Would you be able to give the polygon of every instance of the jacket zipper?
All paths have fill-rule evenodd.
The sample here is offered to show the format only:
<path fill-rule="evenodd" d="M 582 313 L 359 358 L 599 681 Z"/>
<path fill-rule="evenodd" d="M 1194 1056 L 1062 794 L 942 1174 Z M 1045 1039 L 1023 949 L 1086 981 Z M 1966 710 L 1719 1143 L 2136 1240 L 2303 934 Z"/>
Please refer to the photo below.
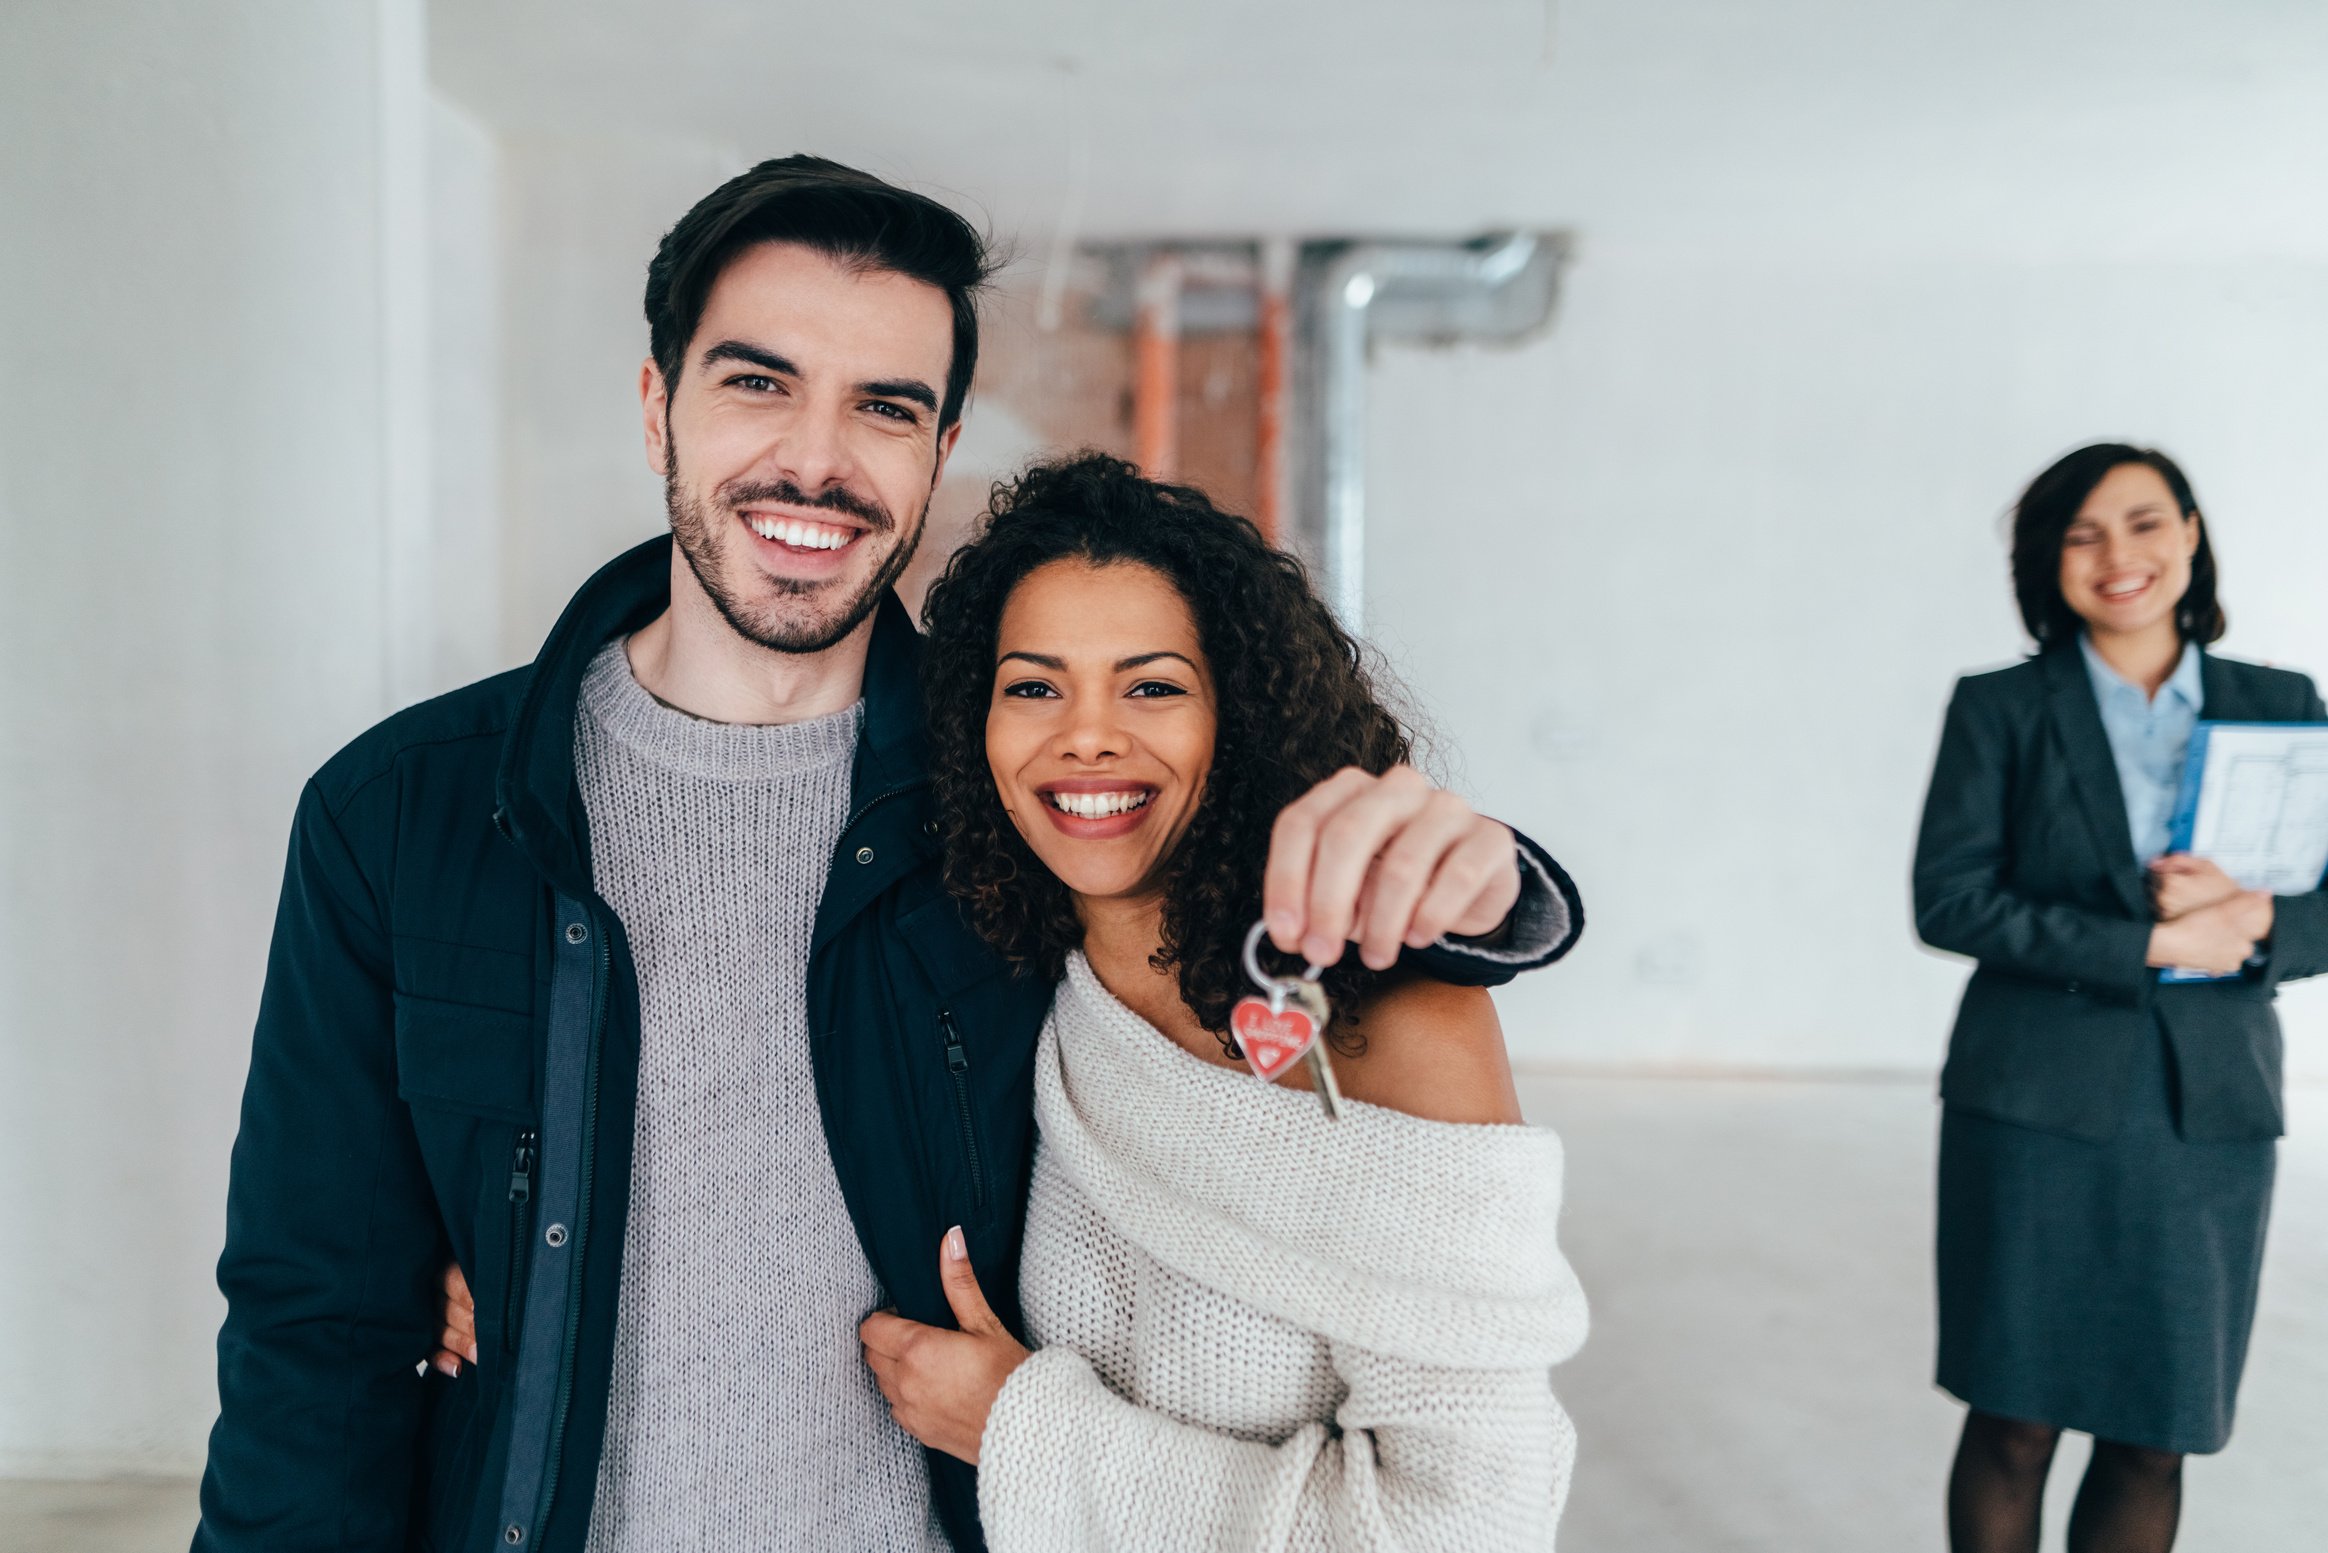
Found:
<path fill-rule="evenodd" d="M 842 828 L 842 835 L 845 841 L 848 833 L 874 808 L 886 801 L 912 791 L 926 782 L 918 780 L 888 789 L 869 798 L 852 812 Z"/>
<path fill-rule="evenodd" d="M 596 912 L 587 910 L 595 949 L 577 1205 L 572 1233 L 572 1270 L 569 1278 L 563 1349 L 548 1452 L 535 1526 L 545 1526 L 554 1501 L 562 1463 L 563 1438 L 571 1406 L 574 1370 L 578 1353 L 580 1304 L 584 1279 L 587 1230 L 590 1220 L 599 1088 L 599 1052 L 609 960 L 605 934 Z"/>
<path fill-rule="evenodd" d="M 530 1208 L 539 1134 L 533 1129 L 523 1129 L 516 1135 L 508 1190 L 510 1241 L 510 1255 L 505 1294 L 502 1328 L 504 1353 L 515 1351 L 517 1325 L 526 1270 L 530 1265 Z"/>
<path fill-rule="evenodd" d="M 987 1185 L 974 1124 L 974 1117 L 967 1077 L 968 1063 L 967 1054 L 950 1010 L 940 1009 L 938 1019 L 946 1061 L 955 1096 L 959 1128 L 969 1165 L 974 1207 L 982 1216 L 986 1209 Z"/>

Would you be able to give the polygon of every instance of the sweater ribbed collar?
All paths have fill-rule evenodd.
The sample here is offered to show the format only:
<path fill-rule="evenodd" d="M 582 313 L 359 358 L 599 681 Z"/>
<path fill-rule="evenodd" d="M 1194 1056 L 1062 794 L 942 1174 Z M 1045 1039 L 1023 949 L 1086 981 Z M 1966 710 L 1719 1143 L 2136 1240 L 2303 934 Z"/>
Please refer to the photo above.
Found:
<path fill-rule="evenodd" d="M 657 699 L 640 684 L 630 669 L 623 637 L 601 649 L 584 675 L 580 698 L 583 711 L 613 740 L 659 766 L 688 775 L 722 781 L 761 781 L 848 764 L 854 752 L 863 714 L 862 700 L 837 713 L 785 724 L 765 725 L 723 723 L 694 716 Z"/>

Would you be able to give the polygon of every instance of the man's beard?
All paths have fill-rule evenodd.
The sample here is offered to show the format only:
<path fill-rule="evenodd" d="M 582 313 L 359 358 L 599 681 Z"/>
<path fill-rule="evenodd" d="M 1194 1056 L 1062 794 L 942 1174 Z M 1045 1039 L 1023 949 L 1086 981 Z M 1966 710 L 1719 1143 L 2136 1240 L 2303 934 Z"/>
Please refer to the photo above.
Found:
<path fill-rule="evenodd" d="M 738 506 L 757 501 L 774 501 L 797 507 L 843 512 L 870 525 L 865 540 L 896 532 L 897 522 L 884 506 L 837 487 L 812 497 L 787 480 L 723 486 L 707 507 L 680 484 L 675 446 L 665 480 L 667 514 L 674 538 L 701 588 L 733 631 L 760 647 L 787 654 L 814 654 L 838 644 L 874 612 L 910 562 L 925 528 L 928 498 L 909 531 L 854 597 L 828 613 L 806 607 L 815 595 L 845 582 L 808 583 L 759 576 L 779 601 L 754 605 L 739 598 L 720 576 L 721 535 L 731 532 L 725 520 Z M 782 599 L 800 600 L 803 609 L 786 611 Z"/>

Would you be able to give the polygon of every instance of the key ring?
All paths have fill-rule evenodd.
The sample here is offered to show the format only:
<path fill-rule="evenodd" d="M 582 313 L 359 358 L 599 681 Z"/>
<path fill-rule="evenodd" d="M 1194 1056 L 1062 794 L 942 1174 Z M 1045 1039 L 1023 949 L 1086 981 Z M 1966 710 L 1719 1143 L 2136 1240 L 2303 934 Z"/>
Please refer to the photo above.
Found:
<path fill-rule="evenodd" d="M 1268 997 L 1272 1012 L 1282 1012 L 1288 991 L 1295 983 L 1292 978 L 1270 975 L 1262 969 L 1258 956 L 1259 947 L 1268 926 L 1264 919 L 1256 921 L 1246 936 L 1242 953 L 1243 965 L 1249 977 Z M 1305 969 L 1299 982 L 1314 985 L 1318 983 L 1326 967 L 1314 961 L 1305 961 Z"/>

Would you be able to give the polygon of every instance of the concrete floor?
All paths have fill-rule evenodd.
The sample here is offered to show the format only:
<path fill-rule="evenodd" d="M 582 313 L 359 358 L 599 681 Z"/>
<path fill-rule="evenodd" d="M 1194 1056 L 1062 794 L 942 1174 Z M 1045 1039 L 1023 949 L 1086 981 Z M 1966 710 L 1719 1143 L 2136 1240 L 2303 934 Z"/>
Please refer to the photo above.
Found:
<path fill-rule="evenodd" d="M 1595 1304 L 1592 1341 L 1558 1379 L 1583 1443 L 1561 1547 L 1572 1553 L 1939 1553 L 1941 1493 L 1960 1410 L 1928 1383 L 1933 1321 L 1929 1260 L 1935 1110 L 1926 1083 L 1527 1077 L 1521 1083 L 1530 1116 L 1563 1132 L 1570 1162 L 1564 1240 Z M 2233 1446 L 2188 1468 L 2184 1549 L 2290 1553 L 2321 1547 L 2320 1510 L 2328 1498 L 2328 1172 L 2328 1089 L 2294 1091 L 2259 1317 Z M 0 1548 L 10 1553 L 179 1553 L 195 1514 L 190 1481 L 0 1483 Z M 2057 1549 L 2083 1443 L 2057 1466 L 2045 1545 Z"/>
<path fill-rule="evenodd" d="M 196 1518 L 196 1482 L 177 1478 L 102 1481 L 0 1480 L 0 1549 L 15 1553 L 186 1553 Z"/>
<path fill-rule="evenodd" d="M 1528 1077 L 1521 1084 L 1529 1116 L 1562 1131 L 1569 1158 L 1564 1242 L 1595 1305 L 1591 1341 L 1555 1381 L 1580 1430 L 1580 1457 L 1560 1544 L 1565 1553 L 1940 1553 L 1943 1489 L 1962 1409 L 1929 1382 L 1935 1319 L 1930 1267 L 1937 1112 L 1929 1083 Z M 2320 1521 L 2328 1496 L 2328 1114 L 2328 1089 L 2292 1091 L 2263 1287 L 2235 1438 L 2225 1453 L 2188 1463 L 2182 1548 L 2287 1553 L 2328 1546 Z M 2050 1486 L 2045 1547 L 2057 1550 L 2087 1444 L 2066 1441 Z"/>

